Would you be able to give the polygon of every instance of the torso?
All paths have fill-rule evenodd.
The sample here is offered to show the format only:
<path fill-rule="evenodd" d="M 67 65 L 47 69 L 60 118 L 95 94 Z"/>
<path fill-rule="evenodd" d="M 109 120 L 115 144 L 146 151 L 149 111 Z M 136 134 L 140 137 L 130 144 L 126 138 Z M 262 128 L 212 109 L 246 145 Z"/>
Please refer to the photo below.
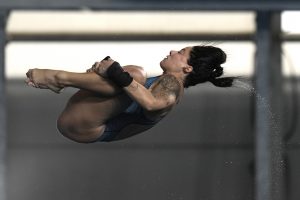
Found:
<path fill-rule="evenodd" d="M 125 122 L 123 128 L 114 136 L 113 140 L 118 140 L 130 137 L 145 131 L 151 128 L 165 116 L 169 113 L 174 106 L 179 102 L 183 94 L 183 86 L 174 76 L 170 75 L 162 75 L 150 84 L 145 83 L 145 87 L 149 89 L 154 96 L 162 98 L 172 89 L 172 87 L 176 88 L 176 102 L 163 109 L 155 111 L 150 112 L 145 110 L 139 105 L 135 102 L 132 103 L 123 114 L 113 119 L 115 121 L 120 121 L 116 124 L 119 124 Z M 125 117 L 123 121 L 123 117 Z"/>

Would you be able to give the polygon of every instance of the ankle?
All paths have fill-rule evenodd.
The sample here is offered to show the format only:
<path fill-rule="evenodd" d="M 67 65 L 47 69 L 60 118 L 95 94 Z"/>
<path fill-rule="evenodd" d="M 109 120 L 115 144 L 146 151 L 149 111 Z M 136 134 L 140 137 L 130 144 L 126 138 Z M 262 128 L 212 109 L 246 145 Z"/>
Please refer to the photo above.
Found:
<path fill-rule="evenodd" d="M 55 81 L 59 87 L 63 87 L 62 88 L 67 86 L 68 84 L 67 73 L 66 73 L 63 71 L 59 70 L 59 72 L 58 70 L 54 77 L 55 79 Z"/>

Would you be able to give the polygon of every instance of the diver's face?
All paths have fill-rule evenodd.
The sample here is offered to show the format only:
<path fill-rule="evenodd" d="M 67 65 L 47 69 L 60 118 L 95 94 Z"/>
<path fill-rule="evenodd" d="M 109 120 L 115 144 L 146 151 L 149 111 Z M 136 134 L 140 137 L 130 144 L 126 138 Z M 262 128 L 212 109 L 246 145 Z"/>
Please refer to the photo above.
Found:
<path fill-rule="evenodd" d="M 182 68 L 188 66 L 188 60 L 190 56 L 190 53 L 192 49 L 192 47 L 186 47 L 178 51 L 171 50 L 168 56 L 165 57 L 160 63 L 160 65 L 164 72 L 177 72 L 182 70 Z"/>

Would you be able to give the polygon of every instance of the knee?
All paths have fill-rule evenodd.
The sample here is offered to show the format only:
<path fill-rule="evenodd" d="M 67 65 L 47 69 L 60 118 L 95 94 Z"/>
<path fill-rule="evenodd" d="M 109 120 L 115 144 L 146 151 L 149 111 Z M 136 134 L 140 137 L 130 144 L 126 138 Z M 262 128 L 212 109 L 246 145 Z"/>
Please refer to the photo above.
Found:
<path fill-rule="evenodd" d="M 65 137 L 75 142 L 80 143 L 86 143 L 84 144 L 96 142 L 101 135 L 101 134 L 104 130 L 105 127 L 104 126 L 100 126 L 95 128 L 89 129 L 83 129 L 73 124 L 77 124 L 72 120 L 69 120 L 71 119 L 67 116 L 63 114 L 61 114 L 57 120 L 57 128 L 60 133 Z"/>
<path fill-rule="evenodd" d="M 129 73 L 133 78 L 136 81 L 143 85 L 145 84 L 146 80 L 147 76 L 146 78 L 146 73 L 142 67 L 131 65 L 126 65 L 128 66 L 124 66 L 123 69 Z"/>
<path fill-rule="evenodd" d="M 81 142 L 77 140 L 76 134 L 74 134 L 74 128 L 70 122 L 70 120 L 67 115 L 62 114 L 58 117 L 57 122 L 57 128 L 60 133 L 65 137 L 73 141 L 79 142 Z"/>
<path fill-rule="evenodd" d="M 67 121 L 67 117 L 62 114 L 58 117 L 57 122 L 57 128 L 60 133 L 64 136 L 68 138 L 69 138 L 70 132 L 70 124 L 68 119 Z"/>

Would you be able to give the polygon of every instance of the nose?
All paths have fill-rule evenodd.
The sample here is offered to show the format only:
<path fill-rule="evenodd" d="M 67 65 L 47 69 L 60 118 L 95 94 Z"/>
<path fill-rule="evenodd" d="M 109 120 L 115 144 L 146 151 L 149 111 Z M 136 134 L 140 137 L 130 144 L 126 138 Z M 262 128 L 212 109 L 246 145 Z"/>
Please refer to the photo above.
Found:
<path fill-rule="evenodd" d="M 172 50 L 170 51 L 170 55 L 171 55 L 177 52 L 178 51 Z"/>

